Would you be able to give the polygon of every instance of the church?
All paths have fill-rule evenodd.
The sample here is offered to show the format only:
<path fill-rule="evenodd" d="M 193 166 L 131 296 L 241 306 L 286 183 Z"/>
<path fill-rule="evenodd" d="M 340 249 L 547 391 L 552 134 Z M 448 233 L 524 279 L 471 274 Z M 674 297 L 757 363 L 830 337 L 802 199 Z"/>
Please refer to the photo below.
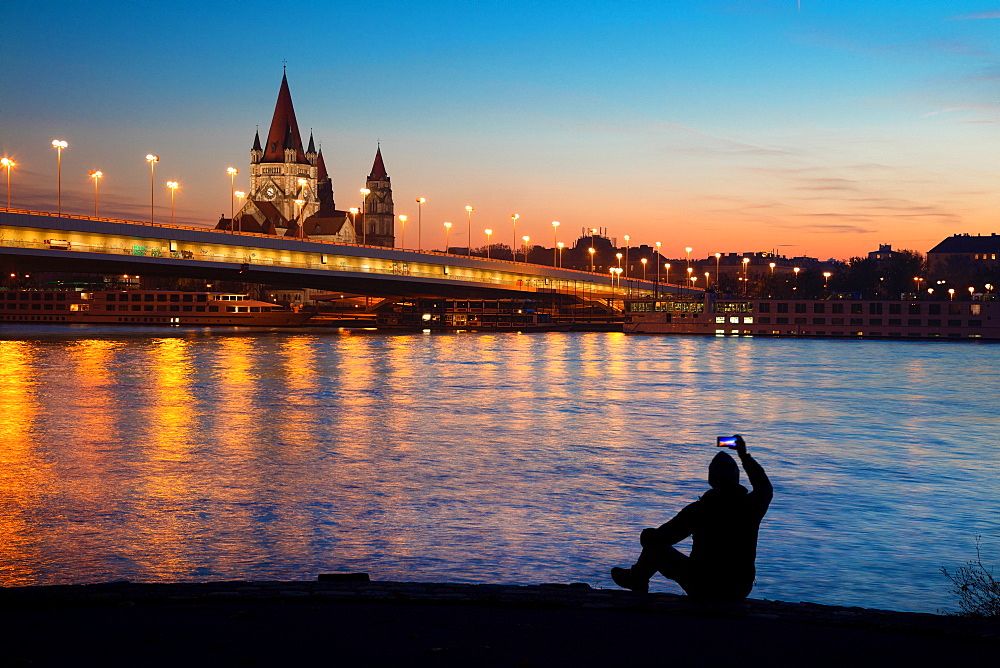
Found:
<path fill-rule="evenodd" d="M 311 132 L 308 145 L 304 147 L 294 111 L 286 74 L 284 73 L 266 140 L 262 145 L 258 129 L 250 153 L 250 189 L 245 202 L 232 219 L 221 217 L 215 229 L 253 232 L 287 237 L 394 247 L 394 212 L 390 178 L 387 174 L 379 145 L 365 188 L 368 192 L 359 191 L 356 195 L 358 207 L 340 211 L 335 205 L 333 184 L 325 165 L 322 149 L 317 149 Z"/>

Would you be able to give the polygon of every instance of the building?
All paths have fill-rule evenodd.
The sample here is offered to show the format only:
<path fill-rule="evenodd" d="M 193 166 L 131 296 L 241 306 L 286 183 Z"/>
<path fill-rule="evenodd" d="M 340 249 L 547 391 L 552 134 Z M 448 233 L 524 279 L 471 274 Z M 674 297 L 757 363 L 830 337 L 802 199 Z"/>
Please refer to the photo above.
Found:
<path fill-rule="evenodd" d="M 310 132 L 308 145 L 303 145 L 286 76 L 284 73 L 266 141 L 262 142 L 257 130 L 250 153 L 250 189 L 245 202 L 233 219 L 221 217 L 215 229 L 242 231 L 348 243 L 363 243 L 392 247 L 394 243 L 394 220 L 391 187 L 379 145 L 366 187 L 371 193 L 362 198 L 363 204 L 356 213 L 338 209 L 335 204 L 333 182 L 327 171 L 322 150 L 317 150 L 314 138 Z"/>
<path fill-rule="evenodd" d="M 1000 267 L 1000 235 L 993 233 L 988 236 L 963 234 L 949 237 L 938 244 L 927 253 L 928 273 L 934 276 L 941 275 L 996 272 Z"/>

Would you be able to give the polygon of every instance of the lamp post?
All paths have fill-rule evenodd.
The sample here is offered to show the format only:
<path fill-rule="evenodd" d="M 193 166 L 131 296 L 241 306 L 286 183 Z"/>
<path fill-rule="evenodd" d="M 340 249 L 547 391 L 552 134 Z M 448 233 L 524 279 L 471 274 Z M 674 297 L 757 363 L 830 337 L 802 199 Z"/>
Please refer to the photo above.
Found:
<path fill-rule="evenodd" d="M 919 277 L 914 277 L 915 287 L 915 292 L 918 293 L 920 292 L 920 282 L 924 280 L 923 278 Z"/>
<path fill-rule="evenodd" d="M 302 209 L 305 203 L 305 199 L 297 199 L 293 201 L 297 208 L 296 211 L 296 221 L 298 224 L 298 236 L 300 239 L 304 238 L 304 230 L 303 225 L 301 219 L 300 221 Z"/>
<path fill-rule="evenodd" d="M 948 290 L 949 296 L 949 300 L 953 302 L 955 292 L 955 288 L 949 288 Z"/>
<path fill-rule="evenodd" d="M 694 269 L 693 268 L 689 266 L 686 270 L 688 276 L 687 276 L 689 287 L 691 283 L 692 283 L 693 279 L 692 277 Z"/>
<path fill-rule="evenodd" d="M 511 247 L 513 260 L 516 262 L 516 252 L 517 242 L 516 227 L 516 223 L 520 216 L 516 213 L 511 215 L 513 230 L 513 242 Z"/>
<path fill-rule="evenodd" d="M 824 292 L 826 292 L 828 288 L 828 283 L 829 279 L 832 275 L 832 273 L 830 272 L 823 272 L 824 280 Z"/>
<path fill-rule="evenodd" d="M 717 252 L 714 255 L 716 259 L 717 270 L 716 273 L 716 283 L 718 284 L 720 277 L 720 269 L 721 253 Z"/>
<path fill-rule="evenodd" d="M 558 255 L 557 266 L 561 268 L 562 266 L 562 254 L 565 244 L 561 242 L 556 243 Z"/>
<path fill-rule="evenodd" d="M 493 230 L 489 228 L 484 230 L 487 238 L 486 251 L 486 258 L 489 259 L 490 257 L 490 252 L 491 238 Z"/>
<path fill-rule="evenodd" d="M 668 285 L 669 285 L 669 272 L 671 267 L 671 263 L 666 263 L 664 264 L 665 272 L 664 283 Z"/>
<path fill-rule="evenodd" d="M 553 233 L 553 240 L 554 244 L 553 249 L 554 256 L 553 257 L 553 266 L 557 266 L 558 262 L 557 234 L 557 230 L 560 225 L 560 221 L 552 221 Z"/>
<path fill-rule="evenodd" d="M 747 296 L 748 292 L 748 277 L 747 268 L 751 258 L 743 257 L 742 260 L 743 267 L 744 291 L 744 296 Z"/>
<path fill-rule="evenodd" d="M 773 277 L 776 264 L 775 262 L 770 262 L 769 265 L 770 271 L 770 275 Z"/>
<path fill-rule="evenodd" d="M 174 181 L 169 181 L 165 184 L 170 191 L 171 195 L 171 225 L 175 224 L 174 223 L 174 208 L 175 192 L 179 186 L 178 182 Z"/>
<path fill-rule="evenodd" d="M 588 250 L 590 258 L 590 270 L 593 274 L 594 270 L 594 259 L 595 249 L 592 245 Z"/>
<path fill-rule="evenodd" d="M 687 247 L 685 248 L 686 256 L 686 265 L 689 269 L 690 267 L 690 255 L 693 249 L 692 247 Z"/>
<path fill-rule="evenodd" d="M 444 222 L 443 224 L 446 230 L 446 234 L 445 253 L 449 252 L 450 245 L 449 241 L 450 237 L 450 230 L 452 226 L 452 222 Z"/>
<path fill-rule="evenodd" d="M 710 285 L 710 273 L 705 271 L 704 275 L 706 280 L 705 285 L 705 289 L 708 290 Z"/>
<path fill-rule="evenodd" d="M 242 212 L 243 203 L 242 205 L 243 200 L 246 196 L 246 193 L 243 191 L 235 191 L 235 196 L 240 205 L 239 207 Z M 241 221 L 240 223 L 240 229 L 241 227 Z M 242 220 L 242 215 L 240 220 Z"/>
<path fill-rule="evenodd" d="M 625 262 L 624 270 L 626 282 L 626 285 L 628 285 L 629 253 L 629 249 L 630 235 L 624 235 L 624 240 L 626 241 Z"/>
<path fill-rule="evenodd" d="M 417 197 L 416 201 L 418 208 L 418 251 L 422 250 L 422 240 L 421 236 L 422 226 L 422 204 L 426 202 L 426 198 L 422 197 Z"/>
<path fill-rule="evenodd" d="M 0 165 L 7 170 L 7 208 L 10 208 L 11 202 L 10 170 L 18 164 L 14 160 L 7 157 L 0 159 Z"/>
<path fill-rule="evenodd" d="M 238 169 L 229 166 L 226 171 L 231 176 L 231 230 L 235 230 L 235 177 L 238 173 Z"/>
<path fill-rule="evenodd" d="M 146 161 L 149 162 L 151 170 L 151 213 L 150 222 L 154 223 L 154 202 L 155 198 L 154 179 L 155 165 L 159 160 L 158 156 L 151 154 L 147 154 Z"/>
<path fill-rule="evenodd" d="M 61 216 L 61 154 L 62 150 L 68 147 L 68 142 L 61 140 L 53 140 L 51 145 L 57 149 L 57 213 Z"/>
<path fill-rule="evenodd" d="M 528 244 L 530 240 L 530 236 L 523 236 L 522 238 L 524 245 L 524 253 L 525 257 L 524 260 L 526 264 L 528 261 L 528 257 L 529 249 Z"/>
<path fill-rule="evenodd" d="M 359 191 L 362 196 L 362 204 L 360 210 L 362 221 L 362 244 L 366 246 L 366 198 L 371 191 L 367 188 L 361 188 Z"/>
<path fill-rule="evenodd" d="M 399 218 L 401 225 L 401 239 L 400 248 L 405 248 L 405 225 L 408 220 L 408 215 L 402 214 L 397 217 Z"/>
<path fill-rule="evenodd" d="M 658 241 L 655 242 L 656 250 L 656 259 L 655 257 L 656 265 L 655 294 L 655 297 L 658 298 L 659 294 L 660 272 L 660 260 L 661 258 L 660 251 L 662 243 Z"/>
<path fill-rule="evenodd" d="M 623 254 L 621 253 L 616 253 L 615 256 L 618 262 L 618 266 L 620 267 L 622 266 L 622 262 Z"/>
<path fill-rule="evenodd" d="M 472 255 L 472 249 L 471 245 L 472 241 L 471 234 L 471 217 L 474 207 L 470 205 L 466 205 L 467 217 L 467 254 L 470 258 Z"/>
<path fill-rule="evenodd" d="M 94 217 L 98 217 L 98 196 L 99 186 L 98 188 L 99 181 L 103 176 L 103 172 L 99 170 L 95 170 L 90 172 L 90 176 L 94 181 L 94 198 L 95 202 Z"/>
<path fill-rule="evenodd" d="M 646 270 L 647 262 L 648 262 L 647 258 L 641 258 L 640 261 L 642 265 L 643 271 L 643 281 L 646 281 Z"/>
<path fill-rule="evenodd" d="M 355 207 L 349 208 L 349 212 L 353 217 L 353 223 L 355 234 L 355 245 L 357 242 L 357 216 L 359 209 Z"/>
<path fill-rule="evenodd" d="M 798 276 L 802 268 L 798 267 L 794 267 L 793 269 L 794 275 L 794 283 L 793 290 L 797 292 L 797 282 Z"/>

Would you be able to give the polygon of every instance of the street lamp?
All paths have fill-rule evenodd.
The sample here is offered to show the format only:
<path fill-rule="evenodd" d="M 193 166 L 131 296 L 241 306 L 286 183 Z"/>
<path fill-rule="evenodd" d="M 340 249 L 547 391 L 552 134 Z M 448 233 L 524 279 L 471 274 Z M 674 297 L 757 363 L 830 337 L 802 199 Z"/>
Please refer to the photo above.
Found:
<path fill-rule="evenodd" d="M 246 193 L 243 191 L 235 191 L 235 196 L 238 202 L 240 202 L 240 209 L 242 212 L 243 205 L 242 203 L 244 198 L 246 197 Z M 241 228 L 241 222 L 240 225 Z M 242 221 L 242 216 L 241 219 Z"/>
<path fill-rule="evenodd" d="M 298 224 L 298 236 L 300 239 L 304 238 L 304 229 L 302 221 L 300 220 L 302 208 L 305 203 L 305 199 L 297 199 L 293 201 L 297 208 L 296 213 L 296 221 Z"/>
<path fill-rule="evenodd" d="M 516 223 L 520 216 L 516 213 L 511 215 L 513 227 L 513 242 L 511 247 L 513 260 L 516 262 L 516 250 L 517 242 L 516 227 Z"/>
<path fill-rule="evenodd" d="M 61 140 L 53 140 L 51 145 L 57 149 L 57 213 L 61 216 L 61 154 L 62 150 L 68 147 L 68 142 Z"/>
<path fill-rule="evenodd" d="M 558 257 L 557 266 L 561 268 L 562 266 L 562 252 L 564 248 L 565 244 L 563 242 L 559 242 L 555 245 L 557 246 Z"/>
<path fill-rule="evenodd" d="M 720 273 L 720 269 L 721 253 L 717 252 L 713 255 L 715 256 L 717 265 L 716 278 L 718 284 Z"/>
<path fill-rule="evenodd" d="M 618 262 L 618 266 L 620 267 L 622 266 L 622 262 L 623 254 L 619 252 L 619 253 L 614 254 Z"/>
<path fill-rule="evenodd" d="M 688 280 L 689 284 L 693 283 L 693 277 L 692 279 L 694 269 L 690 266 L 686 268 L 686 271 L 688 275 Z"/>
<path fill-rule="evenodd" d="M 422 241 L 421 237 L 422 225 L 422 204 L 426 202 L 426 198 L 422 197 L 417 197 L 416 201 L 418 208 L 418 251 L 422 250 Z"/>
<path fill-rule="evenodd" d="M 666 263 L 664 264 L 665 272 L 664 283 L 668 285 L 669 285 L 669 272 L 671 267 L 671 263 Z"/>
<path fill-rule="evenodd" d="M 795 280 L 794 278 L 794 283 L 793 290 L 797 290 L 797 282 L 798 276 L 802 268 L 798 267 L 794 267 L 793 269 Z"/>
<path fill-rule="evenodd" d="M 405 225 L 408 219 L 408 215 L 402 214 L 397 217 L 399 218 L 401 225 L 401 239 L 400 248 L 405 248 Z"/>
<path fill-rule="evenodd" d="M 360 210 L 362 219 L 362 241 L 363 245 L 366 245 L 366 199 L 371 191 L 367 188 L 363 188 L 359 190 L 362 196 L 362 205 Z"/>
<path fill-rule="evenodd" d="M 151 154 L 147 154 L 146 161 L 149 162 L 151 170 L 151 223 L 154 223 L 154 179 L 155 165 L 159 160 L 158 156 Z"/>
<path fill-rule="evenodd" d="M 646 270 L 647 262 L 648 262 L 647 258 L 641 258 L 640 261 L 642 265 L 643 271 L 643 281 L 647 280 L 646 279 Z"/>
<path fill-rule="evenodd" d="M 953 301 L 955 292 L 955 288 L 950 288 L 948 289 L 949 297 L 950 301 Z"/>
<path fill-rule="evenodd" d="M 490 257 L 490 252 L 491 238 L 493 230 L 489 228 L 484 230 L 487 237 L 486 254 L 487 259 L 491 258 Z"/>
<path fill-rule="evenodd" d="M 94 188 L 95 208 L 94 218 L 98 217 L 98 186 L 99 180 L 103 177 L 103 173 L 100 170 L 90 171 L 90 176 L 94 181 Z"/>
<path fill-rule="evenodd" d="M 595 249 L 592 245 L 588 250 L 590 257 L 590 270 L 593 274 L 594 270 L 594 259 Z"/>
<path fill-rule="evenodd" d="M 468 204 L 465 208 L 467 212 L 467 247 L 467 254 L 470 258 L 472 254 L 471 239 L 471 217 L 474 207 Z"/>
<path fill-rule="evenodd" d="M 231 176 L 231 230 L 235 230 L 234 224 L 235 222 L 235 212 L 234 208 L 235 198 L 235 177 L 238 173 L 238 169 L 229 166 L 226 171 Z"/>
<path fill-rule="evenodd" d="M 629 253 L 629 249 L 630 235 L 624 235 L 624 240 L 626 241 L 625 262 L 624 270 L 626 282 L 627 286 L 628 285 Z"/>
<path fill-rule="evenodd" d="M 705 289 L 708 290 L 710 285 L 710 273 L 708 272 L 704 272 L 705 280 L 706 278 L 705 285 Z"/>
<path fill-rule="evenodd" d="M 657 299 L 659 295 L 660 271 L 660 263 L 659 261 L 661 257 L 660 253 L 661 245 L 662 245 L 660 241 L 655 242 L 656 250 L 656 280 L 655 287 L 656 285 L 655 295 Z"/>
<path fill-rule="evenodd" d="M 353 215 L 353 220 L 355 244 L 357 243 L 357 214 L 359 213 L 359 209 L 356 207 L 349 208 L 349 213 Z"/>
<path fill-rule="evenodd" d="M 179 185 L 176 181 L 168 181 L 166 185 L 169 190 L 170 188 L 171 198 L 171 225 L 175 224 L 174 223 L 174 204 L 175 192 Z"/>
<path fill-rule="evenodd" d="M 686 256 L 686 263 L 688 268 L 690 268 L 690 255 L 693 249 L 692 247 L 687 247 L 685 248 Z"/>
<path fill-rule="evenodd" d="M 452 226 L 452 222 L 444 222 L 443 224 L 446 230 L 446 236 L 445 253 L 449 253 L 450 243 L 449 245 L 450 234 L 450 230 Z"/>
<path fill-rule="evenodd" d="M 557 230 L 560 225 L 560 221 L 552 221 L 554 246 L 553 249 L 554 254 L 553 261 L 553 266 L 557 266 L 558 262 L 557 234 Z"/>
<path fill-rule="evenodd" d="M 7 157 L 0 159 L 0 163 L 7 171 L 7 208 L 10 208 L 11 202 L 10 172 L 17 164 L 14 160 Z"/>
<path fill-rule="evenodd" d="M 770 271 L 770 275 L 773 276 L 774 274 L 774 270 L 776 266 L 776 262 L 770 262 L 769 265 Z"/>
<path fill-rule="evenodd" d="M 744 279 L 744 296 L 747 296 L 748 292 L 748 265 L 750 261 L 750 258 L 744 257 L 742 259 Z"/>
<path fill-rule="evenodd" d="M 827 271 L 828 272 L 823 272 L 824 280 L 824 291 L 826 291 L 828 287 L 828 283 L 829 279 L 832 275 L 832 273 Z"/>
<path fill-rule="evenodd" d="M 523 236 L 522 239 L 524 243 L 524 250 L 525 258 L 524 260 L 526 264 L 528 261 L 528 255 L 529 249 L 528 244 L 530 240 L 530 236 Z"/>

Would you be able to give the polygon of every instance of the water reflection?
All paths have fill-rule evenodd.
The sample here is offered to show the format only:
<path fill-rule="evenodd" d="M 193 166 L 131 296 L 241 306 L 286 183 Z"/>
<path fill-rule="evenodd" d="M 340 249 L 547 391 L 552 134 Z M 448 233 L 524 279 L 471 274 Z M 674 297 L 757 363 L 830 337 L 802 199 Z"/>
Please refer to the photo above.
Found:
<path fill-rule="evenodd" d="M 717 434 L 745 433 L 778 488 L 762 532 L 757 596 L 931 610 L 949 605 L 937 567 L 965 562 L 979 533 L 995 553 L 999 512 L 992 479 L 998 459 L 996 414 L 990 402 L 1000 385 L 991 370 L 994 347 L 900 343 L 635 337 L 603 334 L 384 335 L 314 331 L 271 333 L 115 330 L 79 337 L 79 330 L 53 328 L 0 341 L 0 362 L 8 375 L 0 388 L 2 475 L 0 574 L 3 584 L 121 579 L 310 578 L 326 570 L 365 570 L 382 579 L 528 582 L 581 580 L 608 587 L 607 567 L 633 555 L 638 529 L 659 524 L 706 489 L 706 472 Z M 967 370 L 962 382 L 953 381 L 955 367 Z M 906 554 L 906 546 L 920 543 L 920 554 Z"/>

